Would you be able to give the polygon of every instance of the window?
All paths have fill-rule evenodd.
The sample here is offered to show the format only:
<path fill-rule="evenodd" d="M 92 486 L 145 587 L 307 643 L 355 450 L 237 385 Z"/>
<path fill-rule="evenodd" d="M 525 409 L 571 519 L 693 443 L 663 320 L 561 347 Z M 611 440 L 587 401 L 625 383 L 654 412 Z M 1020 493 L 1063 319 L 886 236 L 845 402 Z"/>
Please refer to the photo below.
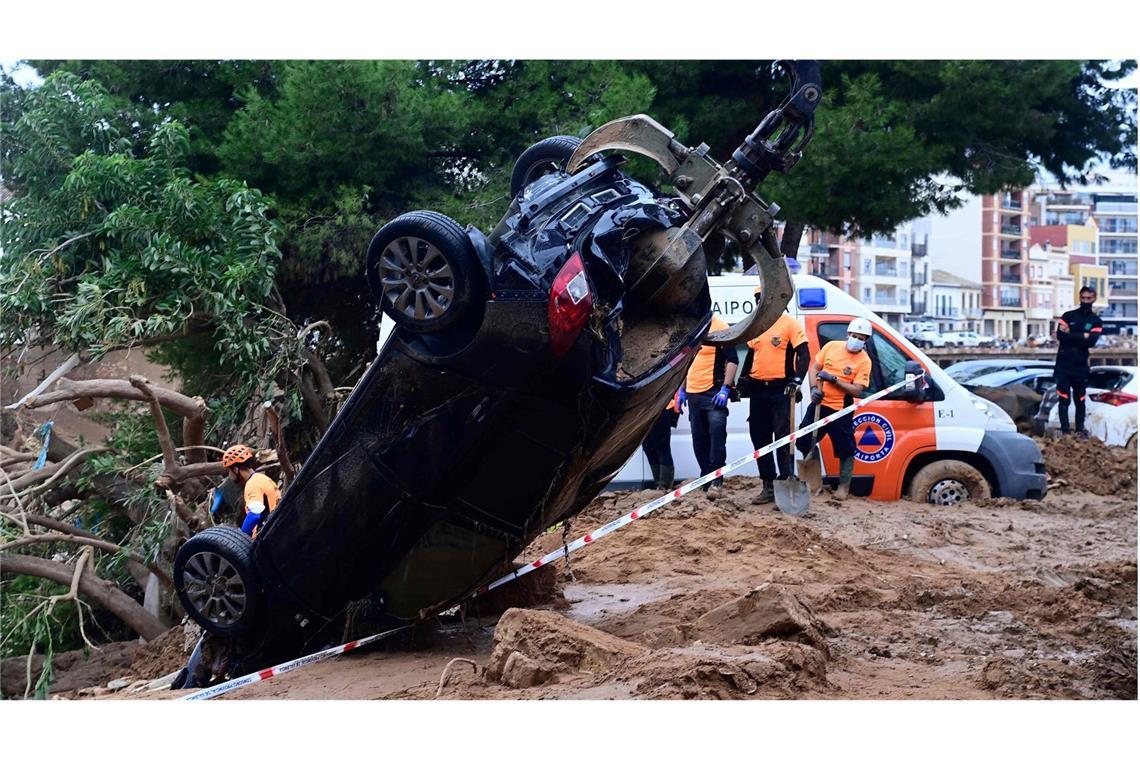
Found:
<path fill-rule="evenodd" d="M 872 270 L 872 259 L 868 256 L 864 256 L 862 260 L 863 268 L 862 270 L 864 274 L 871 274 Z"/>
<path fill-rule="evenodd" d="M 1102 390 L 1116 390 L 1121 388 L 1129 382 L 1132 377 L 1132 373 L 1124 371 L 1104 368 L 1091 368 L 1089 374 L 1087 387 Z"/>
<path fill-rule="evenodd" d="M 867 349 L 868 353 L 872 360 L 871 384 L 863 395 L 864 397 L 904 379 L 905 373 L 905 366 L 910 357 L 876 328 Z M 845 341 L 848 322 L 829 322 L 820 324 L 818 328 L 819 343 L 821 347 L 828 342 L 835 340 Z M 945 398 L 943 393 L 928 378 L 927 400 L 938 401 Z M 895 394 L 890 394 L 887 399 L 898 398 Z"/>
<path fill-rule="evenodd" d="M 843 253 L 843 264 L 845 269 L 849 270 L 851 267 L 851 253 Z"/>
<path fill-rule="evenodd" d="M 868 304 L 872 298 L 872 289 L 866 286 L 863 290 L 863 301 Z"/>

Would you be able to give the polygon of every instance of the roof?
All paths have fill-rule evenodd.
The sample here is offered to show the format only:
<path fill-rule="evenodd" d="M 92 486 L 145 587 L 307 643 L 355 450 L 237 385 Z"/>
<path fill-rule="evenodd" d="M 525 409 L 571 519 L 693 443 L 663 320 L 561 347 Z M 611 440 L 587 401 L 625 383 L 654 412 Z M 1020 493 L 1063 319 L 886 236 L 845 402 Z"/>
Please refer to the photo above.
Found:
<path fill-rule="evenodd" d="M 981 284 L 967 279 L 943 270 L 935 269 L 931 271 L 931 283 L 938 285 L 947 285 L 980 289 Z"/>

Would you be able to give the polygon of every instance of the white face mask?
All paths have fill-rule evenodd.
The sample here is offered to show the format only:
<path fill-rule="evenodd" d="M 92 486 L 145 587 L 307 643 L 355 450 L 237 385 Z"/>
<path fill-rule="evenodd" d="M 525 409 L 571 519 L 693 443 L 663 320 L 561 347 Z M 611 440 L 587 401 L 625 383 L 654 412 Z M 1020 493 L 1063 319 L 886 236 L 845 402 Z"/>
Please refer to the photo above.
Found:
<path fill-rule="evenodd" d="M 847 349 L 851 352 L 858 352 L 864 349 L 866 341 L 863 339 L 852 336 L 849 336 L 846 344 Z"/>

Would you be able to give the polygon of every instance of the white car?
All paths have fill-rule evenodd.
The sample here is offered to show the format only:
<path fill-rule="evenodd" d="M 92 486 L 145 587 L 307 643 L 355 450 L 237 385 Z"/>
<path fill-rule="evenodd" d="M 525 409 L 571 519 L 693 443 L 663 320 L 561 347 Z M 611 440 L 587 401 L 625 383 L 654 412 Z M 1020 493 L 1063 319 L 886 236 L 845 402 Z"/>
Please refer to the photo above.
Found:
<path fill-rule="evenodd" d="M 939 332 L 931 330 L 912 333 L 909 337 L 911 341 L 921 348 L 941 348 L 946 346 L 947 342 L 944 336 Z"/>
<path fill-rule="evenodd" d="M 1097 438 L 1109 445 L 1134 448 L 1137 442 L 1138 412 L 1137 408 L 1138 394 L 1137 367 L 1121 366 L 1100 366 L 1090 368 L 1087 390 L 1085 427 L 1091 437 Z M 1058 406 L 1054 403 L 1049 413 L 1047 428 L 1056 430 L 1060 428 Z M 1070 407 L 1070 428 L 1076 411 Z"/>
<path fill-rule="evenodd" d="M 960 331 L 958 332 L 948 332 L 943 334 L 945 345 L 961 347 L 968 347 L 972 348 L 982 346 L 989 346 L 993 344 L 993 338 L 981 335 L 972 331 Z"/>

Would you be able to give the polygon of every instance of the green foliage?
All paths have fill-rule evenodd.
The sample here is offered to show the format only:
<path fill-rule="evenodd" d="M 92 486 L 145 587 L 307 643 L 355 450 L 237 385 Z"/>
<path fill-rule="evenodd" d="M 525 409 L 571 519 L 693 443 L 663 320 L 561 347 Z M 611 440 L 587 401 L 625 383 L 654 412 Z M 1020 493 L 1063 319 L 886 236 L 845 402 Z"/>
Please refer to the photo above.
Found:
<path fill-rule="evenodd" d="M 167 120 L 150 130 L 131 135 L 131 124 L 98 83 L 57 72 L 27 97 L 16 120 L 5 124 L 5 179 L 14 194 L 5 204 L 2 243 L 6 254 L 0 261 L 0 343 L 33 342 L 58 345 L 99 356 L 114 349 L 165 341 L 204 330 L 238 371 L 239 396 L 255 393 L 284 359 L 271 340 L 292 330 L 265 305 L 272 289 L 279 258 L 280 224 L 271 218 L 270 202 L 257 190 L 233 179 L 204 180 L 193 178 L 183 164 L 189 143 L 186 129 L 177 121 Z"/>

